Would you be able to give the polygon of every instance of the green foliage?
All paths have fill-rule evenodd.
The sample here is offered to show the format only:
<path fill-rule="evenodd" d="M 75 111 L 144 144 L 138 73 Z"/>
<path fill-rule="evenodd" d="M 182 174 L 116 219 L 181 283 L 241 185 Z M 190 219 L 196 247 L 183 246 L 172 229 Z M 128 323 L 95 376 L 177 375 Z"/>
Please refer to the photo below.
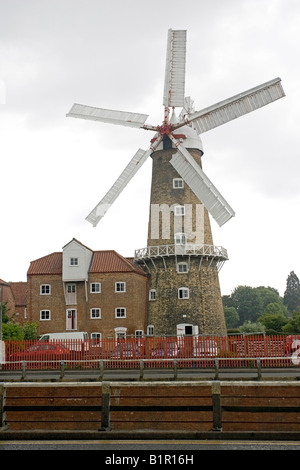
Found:
<path fill-rule="evenodd" d="M 291 317 L 285 325 L 284 325 L 282 329 L 283 333 L 290 334 L 299 334 L 300 332 L 300 309 L 299 307 L 298 311 L 293 313 L 292 318 Z"/>
<path fill-rule="evenodd" d="M 223 296 L 223 301 L 226 324 L 228 328 L 234 328 L 238 326 L 241 332 L 253 332 L 266 331 L 267 333 L 278 334 L 282 333 L 282 329 L 287 322 L 287 316 L 288 312 L 286 307 L 283 302 L 283 298 L 279 294 L 277 290 L 271 287 L 259 287 L 253 288 L 249 286 L 238 286 L 230 296 Z M 235 324 L 236 317 L 234 314 L 234 310 L 237 312 L 239 319 Z"/>
<path fill-rule="evenodd" d="M 22 326 L 14 323 L 3 323 L 2 328 L 2 338 L 4 341 L 7 340 L 23 340 L 24 338 L 24 334 Z"/>
<path fill-rule="evenodd" d="M 227 329 L 231 329 L 237 327 L 239 324 L 239 315 L 237 311 L 234 307 L 224 307 L 225 320 Z"/>
<path fill-rule="evenodd" d="M 265 333 L 265 327 L 262 323 L 258 322 L 245 321 L 243 325 L 240 326 L 239 331 L 242 333 Z"/>
<path fill-rule="evenodd" d="M 23 327 L 24 339 L 27 340 L 35 340 L 39 338 L 39 334 L 38 336 L 37 331 L 38 326 L 37 323 L 32 323 L 26 322 L 24 326 Z"/>
<path fill-rule="evenodd" d="M 281 313 L 279 306 L 278 308 L 278 304 L 269 304 L 266 310 L 270 310 L 270 313 L 265 313 L 259 318 L 259 322 L 263 324 L 265 326 L 266 332 L 266 333 L 273 334 L 282 334 L 283 332 L 283 327 L 287 324 L 288 320 L 286 316 Z M 273 307 L 271 308 L 268 307 Z"/>

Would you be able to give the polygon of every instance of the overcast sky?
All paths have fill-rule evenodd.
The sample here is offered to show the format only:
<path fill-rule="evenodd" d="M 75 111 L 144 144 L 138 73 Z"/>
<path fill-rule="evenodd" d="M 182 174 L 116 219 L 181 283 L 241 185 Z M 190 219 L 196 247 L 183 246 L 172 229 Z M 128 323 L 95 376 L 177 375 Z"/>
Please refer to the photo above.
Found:
<path fill-rule="evenodd" d="M 147 131 L 67 118 L 67 114 L 74 102 L 100 107 L 150 114 L 147 122 L 160 125 L 164 117 L 162 103 L 167 33 L 168 29 L 187 29 L 186 95 L 191 96 L 198 110 L 277 77 L 281 77 L 286 97 L 250 114 L 201 135 L 204 148 L 203 169 L 236 212 L 236 216 L 220 228 L 212 221 L 214 243 L 228 249 L 229 259 L 220 272 L 221 294 L 228 294 L 239 285 L 275 287 L 283 296 L 288 275 L 293 269 L 300 278 L 299 226 L 300 188 L 299 180 L 300 158 L 300 93 L 299 86 L 300 0 L 154 0 L 148 2 L 134 0 L 0 0 L 0 136 L 1 214 L 0 277 L 6 281 L 25 281 L 30 261 L 62 249 L 73 237 L 94 250 L 114 249 L 124 256 L 134 256 L 134 249 L 146 247 L 152 160 L 148 160 L 95 229 L 84 219 L 106 192 L 139 148 L 147 149 L 153 134 Z"/>

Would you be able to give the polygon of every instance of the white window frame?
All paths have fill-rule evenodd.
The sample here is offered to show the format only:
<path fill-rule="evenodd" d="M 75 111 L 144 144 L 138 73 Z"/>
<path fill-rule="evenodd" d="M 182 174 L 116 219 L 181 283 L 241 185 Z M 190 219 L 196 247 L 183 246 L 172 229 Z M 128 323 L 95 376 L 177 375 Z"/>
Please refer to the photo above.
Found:
<path fill-rule="evenodd" d="M 182 178 L 174 178 L 173 181 L 173 189 L 183 189 L 184 187 L 184 182 Z"/>
<path fill-rule="evenodd" d="M 178 299 L 182 300 L 187 299 L 189 299 L 189 288 L 185 287 L 180 287 L 178 290 Z"/>
<path fill-rule="evenodd" d="M 183 205 L 176 205 L 174 208 L 174 215 L 179 217 L 180 216 L 185 216 L 185 206 Z"/>
<path fill-rule="evenodd" d="M 49 284 L 41 284 L 40 287 L 40 295 L 51 295 L 51 285 Z M 45 291 L 48 290 L 48 292 Z M 45 290 L 44 292 L 42 291 Z"/>
<path fill-rule="evenodd" d="M 70 257 L 70 266 L 78 266 L 79 264 L 79 262 L 78 257 Z"/>
<path fill-rule="evenodd" d="M 115 310 L 115 318 L 118 319 L 122 319 L 126 318 L 126 308 L 124 307 L 116 307 Z M 121 316 L 120 314 L 122 310 L 123 312 L 123 313 Z"/>
<path fill-rule="evenodd" d="M 154 336 L 154 325 L 148 325 L 147 328 L 147 336 Z"/>
<path fill-rule="evenodd" d="M 117 281 L 119 282 L 115 282 L 115 293 L 125 293 L 126 291 L 126 282 L 122 281 Z M 120 288 L 122 285 L 122 289 L 118 289 L 118 285 Z"/>
<path fill-rule="evenodd" d="M 119 339 L 126 339 L 127 328 L 125 327 L 117 327 L 114 329 L 115 333 L 115 340 L 117 341 Z"/>
<path fill-rule="evenodd" d="M 90 319 L 101 319 L 101 308 L 95 307 L 91 308 L 90 309 Z M 98 315 L 95 314 L 99 313 L 98 314 Z"/>
<path fill-rule="evenodd" d="M 156 299 L 156 289 L 150 289 L 149 292 L 149 301 L 155 301 Z"/>
<path fill-rule="evenodd" d="M 186 245 L 187 241 L 187 238 L 185 233 L 181 232 L 177 233 L 176 233 L 174 237 L 175 245 L 179 246 Z"/>
<path fill-rule="evenodd" d="M 135 330 L 135 338 L 140 339 L 144 336 L 144 331 L 142 330 Z"/>
<path fill-rule="evenodd" d="M 177 272 L 180 274 L 184 274 L 189 272 L 189 267 L 187 262 L 178 262 L 177 265 Z M 186 270 L 181 270 L 183 269 L 180 269 L 184 267 L 186 267 Z"/>
<path fill-rule="evenodd" d="M 50 321 L 51 319 L 51 310 L 47 309 L 43 309 L 41 310 L 40 311 L 40 321 Z M 43 311 L 45 315 L 47 312 L 47 317 L 44 317 L 43 319 Z"/>
<path fill-rule="evenodd" d="M 101 283 L 99 282 L 91 282 L 90 285 L 90 293 L 97 294 L 101 293 Z M 96 289 L 97 286 L 99 290 L 96 290 Z M 95 290 L 93 290 L 93 286 L 94 288 Z"/>
<path fill-rule="evenodd" d="M 101 347 L 102 343 L 102 333 L 100 332 L 92 332 L 91 335 L 91 340 L 93 347 Z"/>

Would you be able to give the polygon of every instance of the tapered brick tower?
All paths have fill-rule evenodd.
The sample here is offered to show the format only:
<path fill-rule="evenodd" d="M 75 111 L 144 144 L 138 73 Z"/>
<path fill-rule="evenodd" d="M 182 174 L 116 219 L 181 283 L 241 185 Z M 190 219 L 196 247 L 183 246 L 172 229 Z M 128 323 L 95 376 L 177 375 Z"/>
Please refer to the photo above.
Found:
<path fill-rule="evenodd" d="M 214 246 L 208 212 L 202 203 L 169 162 L 177 150 L 167 136 L 162 143 L 151 156 L 153 161 L 151 194 L 147 248 L 136 250 L 135 259 L 149 274 L 149 294 L 147 323 L 148 331 L 156 335 L 197 334 L 226 334 L 226 328 L 218 276 L 219 270 L 228 257 L 225 248 Z M 201 140 L 193 129 L 185 125 L 181 130 L 180 139 L 201 168 L 201 158 L 203 154 Z"/>

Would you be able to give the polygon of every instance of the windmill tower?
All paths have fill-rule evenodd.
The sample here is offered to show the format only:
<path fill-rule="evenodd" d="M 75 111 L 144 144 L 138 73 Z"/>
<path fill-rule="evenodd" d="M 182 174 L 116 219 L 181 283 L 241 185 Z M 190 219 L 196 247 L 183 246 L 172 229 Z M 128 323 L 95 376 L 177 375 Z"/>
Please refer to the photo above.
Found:
<path fill-rule="evenodd" d="M 225 334 L 226 330 L 218 277 L 219 270 L 228 258 L 226 250 L 213 244 L 209 215 L 221 226 L 234 216 L 234 211 L 203 171 L 201 159 L 203 152 L 200 134 L 262 107 L 284 96 L 280 78 L 275 79 L 199 111 L 194 110 L 192 100 L 185 96 L 186 30 L 169 30 L 168 35 L 163 103 L 165 109 L 162 125 L 146 125 L 148 115 L 136 113 L 104 109 L 74 104 L 67 116 L 138 128 L 155 132 L 147 151 L 139 149 L 111 188 L 86 218 L 95 227 L 109 208 L 149 156 L 153 158 L 152 182 L 147 247 L 135 251 L 135 261 L 148 271 L 150 279 L 147 325 L 157 334 Z M 175 111 L 176 107 L 183 108 L 177 118 Z"/>

